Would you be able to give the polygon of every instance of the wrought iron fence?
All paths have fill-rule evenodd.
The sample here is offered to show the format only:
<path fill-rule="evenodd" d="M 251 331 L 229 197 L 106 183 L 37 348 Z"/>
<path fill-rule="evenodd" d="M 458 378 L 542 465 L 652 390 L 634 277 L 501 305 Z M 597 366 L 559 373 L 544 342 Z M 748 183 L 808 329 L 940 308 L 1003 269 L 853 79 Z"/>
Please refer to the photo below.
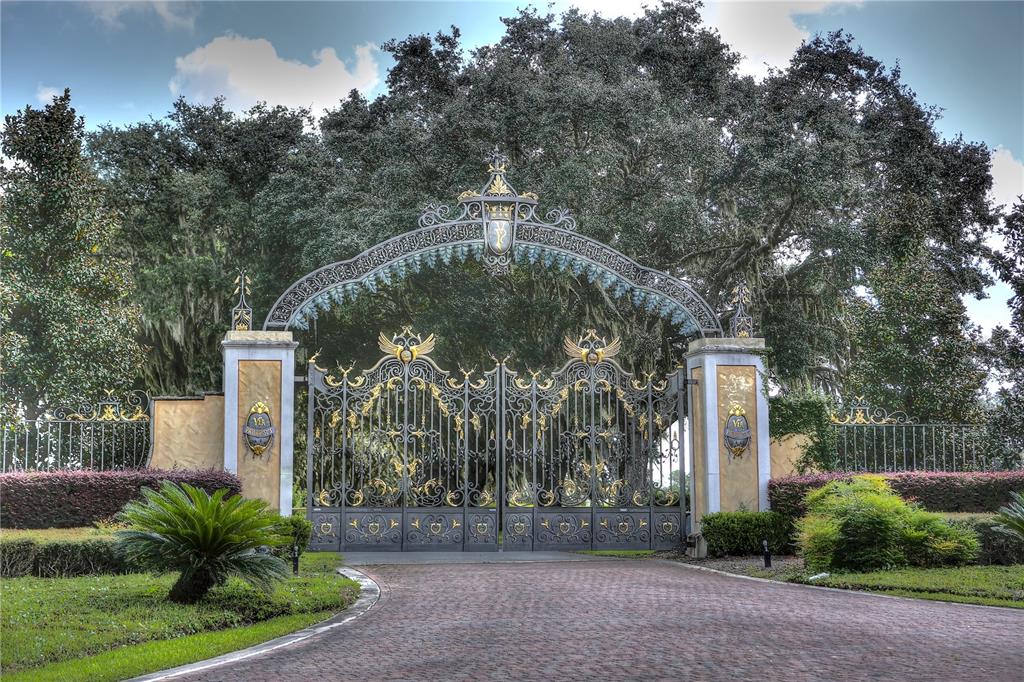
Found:
<path fill-rule="evenodd" d="M 84 469 L 104 470 L 140 468 L 148 463 L 151 441 L 150 399 L 144 392 L 134 391 L 119 399 L 110 392 L 100 401 L 75 407 L 61 407 L 46 411 L 36 419 L 11 421 L 2 424 L 2 472 L 39 470 Z"/>
<path fill-rule="evenodd" d="M 987 433 L 984 425 L 955 423 L 919 423 L 902 412 L 891 412 L 872 406 L 859 396 L 843 414 L 833 414 L 831 419 L 836 437 L 836 468 L 849 471 L 882 472 L 905 471 L 975 471 L 999 468 L 999 463 L 991 455 L 991 450 L 987 445 Z"/>

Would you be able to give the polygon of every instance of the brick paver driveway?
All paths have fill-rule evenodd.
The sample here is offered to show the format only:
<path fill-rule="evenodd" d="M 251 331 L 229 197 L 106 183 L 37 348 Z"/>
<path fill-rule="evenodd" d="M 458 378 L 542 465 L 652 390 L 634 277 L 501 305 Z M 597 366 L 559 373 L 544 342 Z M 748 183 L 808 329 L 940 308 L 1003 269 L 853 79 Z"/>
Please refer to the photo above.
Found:
<path fill-rule="evenodd" d="M 301 680 L 413 681 L 418 680 L 835 680 L 1024 680 L 1024 611 L 880 598 L 868 595 L 752 581 L 700 571 L 665 562 L 612 560 L 576 563 L 381 566 L 364 568 L 381 586 L 381 599 L 369 612 L 352 622 L 297 645 L 184 679 L 256 681 Z"/>

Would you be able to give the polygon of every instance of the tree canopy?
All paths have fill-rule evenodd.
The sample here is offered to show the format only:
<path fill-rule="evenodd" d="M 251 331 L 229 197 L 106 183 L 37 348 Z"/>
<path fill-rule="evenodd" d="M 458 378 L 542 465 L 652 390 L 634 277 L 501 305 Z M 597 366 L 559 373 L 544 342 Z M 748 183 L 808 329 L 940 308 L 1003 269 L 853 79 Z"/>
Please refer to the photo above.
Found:
<path fill-rule="evenodd" d="M 117 216 L 106 204 L 106 193 L 82 155 L 84 123 L 70 105 L 70 93 L 66 90 L 41 109 L 30 107 L 6 118 L 0 143 L 13 164 L 0 169 L 0 259 L 3 275 L 0 279 L 0 378 L 2 416 L 23 412 L 32 418 L 43 405 L 80 404 L 81 400 L 131 386 L 144 356 L 136 335 L 139 312 L 130 262 L 124 255 Z"/>
<path fill-rule="evenodd" d="M 100 130 L 88 138 L 88 154 L 123 220 L 118 244 L 140 289 L 142 343 L 149 347 L 142 376 L 148 388 L 173 394 L 218 386 L 219 340 L 228 322 L 230 282 L 243 264 L 252 277 L 257 321 L 290 283 L 313 269 L 351 256 L 382 240 L 413 228 L 426 203 L 448 202 L 485 179 L 483 157 L 496 145 L 511 158 L 509 177 L 519 190 L 538 193 L 542 207 L 568 207 L 578 219 L 578 229 L 643 263 L 683 277 L 725 314 L 733 287 L 745 279 L 753 292 L 752 312 L 769 348 L 767 361 L 775 383 L 784 390 L 818 389 L 846 395 L 869 393 L 886 406 L 929 418 L 977 419 L 984 390 L 984 348 L 960 301 L 989 285 L 984 239 L 1000 222 L 990 200 L 989 150 L 983 144 L 941 138 L 935 130 L 937 111 L 922 104 L 895 68 L 886 68 L 842 32 L 814 37 L 797 50 L 790 63 L 759 82 L 736 74 L 737 57 L 715 32 L 701 25 L 695 2 L 677 2 L 650 9 L 639 19 L 606 19 L 572 10 L 559 17 L 526 9 L 507 19 L 499 42 L 466 52 L 457 30 L 390 41 L 383 46 L 394 58 L 384 94 L 370 101 L 356 92 L 323 113 L 261 105 L 243 114 L 231 113 L 220 100 L 206 106 L 178 100 L 166 119 Z M 322 346 L 325 360 L 364 363 L 376 357 L 376 332 L 410 324 L 439 336 L 437 356 L 448 365 L 480 366 L 511 351 L 520 367 L 538 369 L 561 361 L 560 337 L 591 326 L 624 339 L 623 361 L 641 371 L 666 371 L 682 359 L 687 339 L 665 321 L 611 298 L 582 278 L 521 266 L 505 277 L 491 277 L 473 263 L 425 271 L 320 318 L 301 340 L 309 353 Z"/>

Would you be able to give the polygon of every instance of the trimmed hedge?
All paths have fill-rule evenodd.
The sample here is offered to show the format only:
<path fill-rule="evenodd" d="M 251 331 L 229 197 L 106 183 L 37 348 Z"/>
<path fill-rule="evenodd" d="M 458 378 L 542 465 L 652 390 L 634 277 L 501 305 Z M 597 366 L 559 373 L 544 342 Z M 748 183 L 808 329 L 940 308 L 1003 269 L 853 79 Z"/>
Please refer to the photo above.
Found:
<path fill-rule="evenodd" d="M 59 540 L 45 541 L 23 538 L 11 540 L 0 540 L 0 577 L 8 578 L 28 576 L 59 578 L 101 574 L 119 574 L 133 572 L 115 549 L 115 541 L 108 539 Z"/>
<path fill-rule="evenodd" d="M 1005 471 L 1001 472 L 906 472 L 882 474 L 894 492 L 909 501 L 916 501 L 926 510 L 940 512 L 994 512 L 1010 502 L 1010 492 L 1024 490 L 1024 471 Z M 832 481 L 850 481 L 856 474 L 847 472 L 785 477 L 771 480 L 769 484 L 769 497 L 772 510 L 794 519 L 803 516 L 806 511 L 804 500 L 808 492 L 821 487 Z"/>
<path fill-rule="evenodd" d="M 977 563 L 984 565 L 1003 565 L 1024 564 L 1024 541 L 1018 538 L 997 529 L 997 521 L 993 518 L 955 518 L 948 521 L 952 525 L 971 530 L 977 535 L 980 546 Z"/>
<path fill-rule="evenodd" d="M 215 470 L 144 470 L 24 472 L 0 474 L 0 528 L 64 528 L 86 526 L 108 519 L 118 514 L 127 502 L 141 497 L 140 491 L 143 487 L 158 488 L 162 481 L 190 484 L 211 493 L 225 487 L 235 494 L 241 494 L 241 481 L 232 473 Z"/>
<path fill-rule="evenodd" d="M 775 512 L 738 512 L 718 512 L 704 515 L 701 521 L 701 533 L 707 544 L 708 555 L 713 557 L 730 556 L 744 556 L 763 553 L 762 541 L 767 538 L 770 551 L 774 554 L 785 554 L 790 552 L 792 548 L 793 525 L 791 519 Z"/>

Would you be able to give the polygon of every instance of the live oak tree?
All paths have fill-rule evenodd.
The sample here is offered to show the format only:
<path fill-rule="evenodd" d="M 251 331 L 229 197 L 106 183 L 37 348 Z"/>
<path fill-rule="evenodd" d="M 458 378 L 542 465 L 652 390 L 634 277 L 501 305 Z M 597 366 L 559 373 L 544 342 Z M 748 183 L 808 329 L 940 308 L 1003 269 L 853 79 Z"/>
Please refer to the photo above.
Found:
<path fill-rule="evenodd" d="M 243 263 L 252 275 L 258 296 L 265 297 L 282 285 L 268 277 L 279 260 L 287 258 L 257 226 L 256 198 L 274 174 L 281 170 L 286 155 L 302 141 L 305 112 L 258 105 L 242 118 L 225 109 L 221 100 L 211 105 L 193 105 L 179 98 L 167 119 L 140 123 L 119 130 L 105 126 L 90 137 L 90 155 L 109 188 L 112 201 L 124 216 L 122 245 L 138 281 L 142 309 L 141 340 L 152 349 L 142 370 L 149 389 L 164 394 L 188 394 L 220 386 L 219 343 L 229 319 L 231 281 Z M 256 299 L 265 306 L 265 298 Z"/>
<path fill-rule="evenodd" d="M 11 162 L 0 171 L 0 270 L 0 337 L 4 415 L 9 418 L 20 411 L 32 418 L 42 405 L 79 404 L 83 400 L 100 398 L 104 389 L 120 390 L 132 386 L 144 354 L 137 340 L 139 310 L 130 262 L 123 257 L 118 218 L 106 205 L 104 189 L 82 156 L 83 123 L 71 105 L 68 90 L 41 109 L 29 107 L 5 118 L 1 149 Z"/>
<path fill-rule="evenodd" d="M 1020 416 L 1024 411 L 1024 196 L 1019 196 L 1016 203 L 1009 209 L 999 232 L 1006 246 L 992 254 L 992 263 L 1001 279 L 1009 284 L 1013 295 L 1010 301 L 1011 321 L 1009 328 L 998 327 L 992 332 L 989 357 L 998 387 L 995 394 L 988 421 L 993 438 L 1003 449 L 1003 457 L 1009 460 L 1019 459 L 1024 451 L 1024 428 Z"/>
<path fill-rule="evenodd" d="M 253 275 L 258 318 L 291 280 L 412 228 L 425 203 L 452 200 L 485 180 L 484 156 L 497 144 L 511 159 L 509 179 L 519 191 L 536 191 L 543 207 L 566 206 L 578 217 L 580 232 L 613 246 L 643 263 L 685 277 L 721 311 L 729 308 L 731 291 L 742 279 L 750 282 L 757 325 L 767 339 L 772 377 L 784 390 L 856 391 L 869 367 L 891 408 L 954 419 L 977 405 L 976 342 L 964 316 L 940 301 L 980 292 L 989 281 L 979 263 L 997 216 L 987 202 L 989 151 L 982 145 L 940 138 L 934 128 L 937 112 L 921 104 L 896 69 L 888 69 L 840 33 L 816 37 L 799 48 L 788 65 L 759 82 L 736 75 L 737 55 L 701 22 L 694 3 L 678 2 L 648 10 L 642 18 L 610 20 L 571 11 L 559 18 L 527 10 L 505 19 L 506 32 L 497 43 L 466 53 L 458 30 L 388 42 L 384 47 L 394 58 L 385 93 L 371 101 L 354 92 L 309 127 L 306 112 L 260 107 L 245 116 L 179 101 L 167 121 L 104 130 L 91 140 L 92 155 L 125 212 L 134 270 L 147 291 L 145 340 L 156 347 L 146 381 L 179 390 L 215 387 L 217 350 L 232 270 L 244 263 Z M 371 360 L 377 331 L 412 322 L 443 337 L 435 354 L 447 365 L 485 366 L 513 351 L 517 366 L 539 368 L 560 361 L 559 336 L 590 326 L 624 337 L 624 361 L 641 370 L 670 370 L 681 357 L 686 340 L 669 325 L 611 297 L 582 278 L 526 266 L 495 279 L 473 264 L 427 270 L 320 318 L 302 340 L 305 348 L 324 347 L 324 360 Z M 909 270 L 922 276 L 906 279 L 908 301 L 917 296 L 936 305 L 913 329 L 949 335 L 942 361 L 966 371 L 931 372 L 936 355 L 919 355 L 920 340 L 899 328 L 909 320 L 863 308 L 864 295 L 902 305 L 883 289 L 887 273 Z M 888 367 L 874 349 L 902 357 L 904 365 Z M 927 401 L 945 391 L 972 404 Z M 906 390 L 923 376 L 930 376 L 928 390 Z"/>

